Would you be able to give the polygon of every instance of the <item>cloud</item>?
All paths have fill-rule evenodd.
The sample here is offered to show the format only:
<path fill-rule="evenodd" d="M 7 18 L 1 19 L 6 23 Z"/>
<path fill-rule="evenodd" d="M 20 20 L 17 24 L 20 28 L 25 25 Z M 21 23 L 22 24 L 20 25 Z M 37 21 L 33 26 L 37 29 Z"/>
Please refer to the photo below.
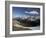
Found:
<path fill-rule="evenodd" d="M 31 12 L 25 11 L 25 13 L 32 14 L 40 14 L 36 11 L 29 11 Z"/>

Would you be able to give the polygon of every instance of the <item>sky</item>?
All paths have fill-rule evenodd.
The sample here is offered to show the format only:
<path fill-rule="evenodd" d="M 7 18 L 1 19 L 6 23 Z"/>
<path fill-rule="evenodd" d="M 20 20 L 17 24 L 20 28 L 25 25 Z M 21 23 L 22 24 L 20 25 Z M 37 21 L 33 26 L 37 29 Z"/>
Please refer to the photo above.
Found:
<path fill-rule="evenodd" d="M 14 17 L 25 16 L 23 15 L 27 16 L 31 16 L 35 15 L 36 16 L 40 15 L 40 8 L 33 8 L 21 7 L 12 7 L 12 16 Z"/>

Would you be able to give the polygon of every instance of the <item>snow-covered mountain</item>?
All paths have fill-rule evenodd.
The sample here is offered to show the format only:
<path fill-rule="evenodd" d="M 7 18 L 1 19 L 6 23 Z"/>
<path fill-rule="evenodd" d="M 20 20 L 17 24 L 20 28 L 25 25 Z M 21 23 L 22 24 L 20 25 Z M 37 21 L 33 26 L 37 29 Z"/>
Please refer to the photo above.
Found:
<path fill-rule="evenodd" d="M 22 16 L 24 17 L 20 16 L 22 17 L 16 17 L 16 19 L 20 19 L 25 20 L 26 19 L 30 21 L 37 21 L 35 20 L 40 19 L 40 16 Z"/>

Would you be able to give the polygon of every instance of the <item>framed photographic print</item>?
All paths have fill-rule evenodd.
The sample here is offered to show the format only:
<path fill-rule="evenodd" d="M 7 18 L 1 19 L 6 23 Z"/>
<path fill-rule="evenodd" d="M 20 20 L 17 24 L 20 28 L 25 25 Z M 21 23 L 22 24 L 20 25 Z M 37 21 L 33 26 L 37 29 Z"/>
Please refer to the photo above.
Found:
<path fill-rule="evenodd" d="M 12 1 L 5 1 L 5 19 L 6 17 L 5 22 L 6 20 L 5 24 L 6 23 L 5 27 L 6 25 L 5 30 L 5 35 L 6 37 L 10 37 L 23 36 L 36 35 L 43 35 L 44 33 L 44 3 L 36 3 L 30 2 L 26 2 Z"/>

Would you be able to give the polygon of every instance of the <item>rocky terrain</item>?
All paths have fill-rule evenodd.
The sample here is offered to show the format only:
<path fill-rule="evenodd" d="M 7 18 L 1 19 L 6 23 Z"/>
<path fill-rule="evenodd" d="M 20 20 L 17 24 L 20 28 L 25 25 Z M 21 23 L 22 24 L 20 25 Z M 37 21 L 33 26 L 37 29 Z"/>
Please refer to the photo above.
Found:
<path fill-rule="evenodd" d="M 23 17 L 16 17 L 16 18 L 13 18 L 13 30 L 15 31 L 16 30 L 18 31 L 18 30 L 32 30 L 32 28 L 31 27 L 40 26 L 40 17 L 39 16 L 23 16 Z M 30 28 L 29 28 L 30 27 Z"/>

